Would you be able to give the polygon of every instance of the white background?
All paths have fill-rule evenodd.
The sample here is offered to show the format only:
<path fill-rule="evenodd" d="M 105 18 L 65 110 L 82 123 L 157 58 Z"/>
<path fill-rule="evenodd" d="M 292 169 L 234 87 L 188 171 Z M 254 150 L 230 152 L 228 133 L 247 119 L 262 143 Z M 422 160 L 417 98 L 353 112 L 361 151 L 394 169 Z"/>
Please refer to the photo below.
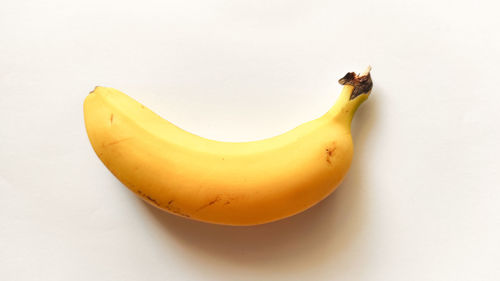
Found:
<path fill-rule="evenodd" d="M 406 280 L 500 280 L 500 148 L 500 94 L 499 79 L 500 45 L 498 7 L 493 1 L 397 0 L 359 1 L 102 1 L 37 1 L 1 0 L 0 9 L 0 280 Z M 347 179 L 334 194 L 310 210 L 289 219 L 257 227 L 229 227 L 210 225 L 178 218 L 149 207 L 120 184 L 96 157 L 86 137 L 81 106 L 86 95 L 97 85 L 116 87 L 188 131 L 217 140 L 244 141 L 274 136 L 322 114 L 333 104 L 341 88 L 336 81 L 348 71 L 362 71 L 368 63 L 373 66 L 374 89 L 369 100 L 361 107 L 353 122 L 355 157 Z"/>

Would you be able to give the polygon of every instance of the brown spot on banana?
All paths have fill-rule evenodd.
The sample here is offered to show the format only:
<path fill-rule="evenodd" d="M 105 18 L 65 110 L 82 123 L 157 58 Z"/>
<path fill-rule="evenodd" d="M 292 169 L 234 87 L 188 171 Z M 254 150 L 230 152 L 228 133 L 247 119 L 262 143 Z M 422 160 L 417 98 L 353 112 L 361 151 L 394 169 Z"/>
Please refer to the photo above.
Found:
<path fill-rule="evenodd" d="M 334 142 L 333 142 L 325 149 L 326 155 L 326 162 L 330 164 L 332 164 L 332 160 L 335 155 L 335 153 L 337 149 L 336 143 Z"/>
<path fill-rule="evenodd" d="M 160 207 L 169 211 L 176 214 L 189 218 L 190 216 L 190 215 L 185 213 L 178 207 L 173 204 L 174 202 L 174 200 L 170 200 L 167 204 L 166 206 L 160 206 Z"/>
<path fill-rule="evenodd" d="M 156 206 L 160 207 L 160 206 L 159 202 L 155 200 L 155 199 L 148 195 L 144 193 L 140 190 L 138 190 L 136 191 L 137 195 L 138 195 L 142 198 L 150 202 L 155 204 Z"/>
<path fill-rule="evenodd" d="M 160 205 L 156 200 L 151 197 L 147 195 L 145 197 L 150 201 L 154 203 L 155 205 L 160 206 Z"/>
<path fill-rule="evenodd" d="M 218 194 L 216 197 L 216 198 L 198 208 L 196 211 L 197 212 L 212 205 L 221 200 L 221 198 Z"/>
<path fill-rule="evenodd" d="M 167 204 L 167 205 L 164 206 L 159 202 L 150 196 L 146 194 L 140 190 L 137 190 L 137 194 L 144 200 L 152 204 L 161 209 L 165 209 L 171 212 L 187 218 L 191 217 L 190 216 L 190 215 L 183 212 L 179 207 L 173 205 L 174 201 L 175 200 L 169 200 Z"/>

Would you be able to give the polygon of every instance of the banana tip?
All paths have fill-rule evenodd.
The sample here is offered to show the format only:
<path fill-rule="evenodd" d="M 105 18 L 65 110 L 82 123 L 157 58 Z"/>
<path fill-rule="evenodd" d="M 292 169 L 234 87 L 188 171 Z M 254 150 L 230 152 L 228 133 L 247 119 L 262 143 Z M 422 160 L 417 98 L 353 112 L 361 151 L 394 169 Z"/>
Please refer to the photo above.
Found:
<path fill-rule="evenodd" d="M 362 72 L 360 76 L 365 76 L 369 74 L 372 69 L 371 65 L 368 65 L 364 71 L 365 72 Z"/>
<path fill-rule="evenodd" d="M 95 86 L 93 90 L 90 92 L 89 91 L 89 95 L 95 93 L 93 92 L 97 92 L 96 91 L 99 87 L 103 87 L 101 86 Z"/>

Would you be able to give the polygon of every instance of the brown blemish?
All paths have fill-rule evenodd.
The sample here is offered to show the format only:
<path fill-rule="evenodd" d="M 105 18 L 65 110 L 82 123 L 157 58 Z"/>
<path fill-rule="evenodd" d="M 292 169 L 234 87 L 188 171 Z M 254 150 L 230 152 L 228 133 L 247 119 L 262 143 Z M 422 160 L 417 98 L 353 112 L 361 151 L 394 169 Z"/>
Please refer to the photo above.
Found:
<path fill-rule="evenodd" d="M 145 109 L 145 106 L 143 105 L 140 106 L 142 107 L 140 108 Z"/>
<path fill-rule="evenodd" d="M 140 190 L 137 190 L 136 193 L 141 197 L 148 200 L 150 202 L 155 204 L 156 206 L 161 207 L 158 201 L 155 200 L 155 199 L 148 195 L 144 193 Z"/>
<path fill-rule="evenodd" d="M 326 161 L 327 163 L 332 164 L 332 159 L 337 149 L 335 142 L 333 142 L 329 147 L 325 149 L 326 153 Z"/>
<path fill-rule="evenodd" d="M 167 205 L 163 207 L 165 209 L 171 212 L 187 218 L 191 217 L 187 214 L 183 212 L 182 212 L 180 208 L 176 206 L 174 206 L 174 200 L 170 200 Z"/>
<path fill-rule="evenodd" d="M 227 205 L 231 203 L 230 201 L 227 201 L 223 204 L 226 205 Z"/>
<path fill-rule="evenodd" d="M 113 123 L 114 115 L 115 114 L 111 113 L 110 118 L 110 124 L 112 124 Z"/>
<path fill-rule="evenodd" d="M 160 205 L 156 200 L 151 197 L 147 195 L 145 195 L 146 198 L 158 206 L 160 206 Z"/>
<path fill-rule="evenodd" d="M 354 87 L 353 91 L 350 96 L 350 100 L 354 99 L 358 96 L 362 94 L 366 94 L 370 92 L 373 86 L 373 84 L 370 73 L 369 72 L 367 73 L 362 75 L 358 75 L 353 72 L 348 72 L 344 77 L 339 80 L 340 85 L 350 85 Z"/>
<path fill-rule="evenodd" d="M 166 210 L 172 213 L 188 218 L 192 217 L 191 216 L 181 211 L 181 209 L 173 204 L 175 200 L 169 200 L 167 204 L 168 205 L 163 206 L 156 200 L 150 196 L 144 193 L 140 190 L 137 190 L 137 194 L 145 200 L 150 203 L 161 209 Z"/>
<path fill-rule="evenodd" d="M 196 211 L 197 212 L 212 205 L 221 200 L 220 196 L 216 196 L 216 198 L 204 205 L 198 208 Z"/>

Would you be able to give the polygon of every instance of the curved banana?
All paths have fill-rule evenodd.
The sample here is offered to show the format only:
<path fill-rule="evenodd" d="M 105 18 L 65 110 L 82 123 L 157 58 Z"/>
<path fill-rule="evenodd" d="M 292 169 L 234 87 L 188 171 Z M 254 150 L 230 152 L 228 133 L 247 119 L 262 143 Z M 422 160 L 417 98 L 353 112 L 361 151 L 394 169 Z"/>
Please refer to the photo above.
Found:
<path fill-rule="evenodd" d="M 203 138 L 182 130 L 154 113 L 130 97 L 112 88 L 98 87 L 86 97 L 84 104 L 84 118 L 89 139 L 98 157 L 117 178 L 138 196 L 155 206 L 174 214 L 201 221 L 219 224 L 236 225 L 254 225 L 270 222 L 296 214 L 312 206 L 330 194 L 340 183 L 349 169 L 353 153 L 353 147 L 350 130 L 350 123 L 357 108 L 370 95 L 372 84 L 369 69 L 359 76 L 351 72 L 338 81 L 345 86 L 335 105 L 322 117 L 301 125 L 287 133 L 264 140 L 240 143 L 221 142 Z"/>

